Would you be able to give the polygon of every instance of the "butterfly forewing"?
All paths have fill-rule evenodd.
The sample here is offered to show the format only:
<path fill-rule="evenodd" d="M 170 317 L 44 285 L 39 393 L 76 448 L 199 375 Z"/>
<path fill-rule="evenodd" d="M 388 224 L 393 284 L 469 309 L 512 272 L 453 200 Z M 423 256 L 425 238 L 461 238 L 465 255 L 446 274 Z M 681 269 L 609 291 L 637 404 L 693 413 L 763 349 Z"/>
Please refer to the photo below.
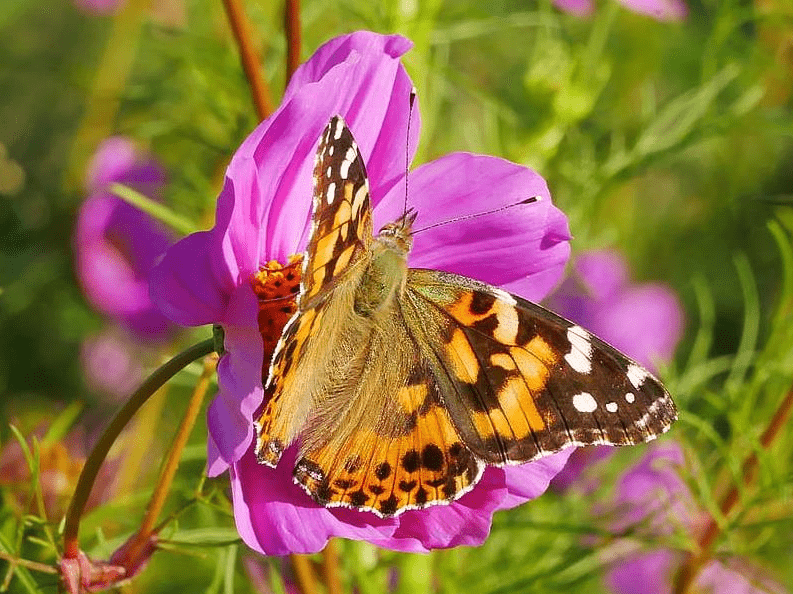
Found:
<path fill-rule="evenodd" d="M 258 435 L 256 452 L 261 461 L 274 466 L 278 461 L 285 446 L 293 440 L 307 414 L 308 402 L 295 399 L 287 403 L 287 411 L 278 410 L 283 406 L 282 396 L 300 376 L 294 372 L 293 366 L 307 357 L 313 340 L 321 334 L 327 307 L 326 301 L 333 288 L 366 254 L 373 240 L 369 188 L 363 159 L 349 129 L 340 116 L 331 119 L 320 137 L 313 173 L 314 186 L 311 234 L 304 256 L 298 310 L 285 327 L 273 354 L 268 377 L 265 387 L 267 402 L 256 423 Z"/>
<path fill-rule="evenodd" d="M 408 281 L 412 316 L 420 319 L 436 372 L 446 375 L 445 403 L 464 442 L 480 458 L 491 464 L 527 462 L 570 445 L 612 444 L 625 445 L 647 441 L 666 431 L 676 417 L 675 405 L 662 385 L 648 371 L 580 327 L 535 304 L 466 277 L 431 270 L 411 269 Z"/>

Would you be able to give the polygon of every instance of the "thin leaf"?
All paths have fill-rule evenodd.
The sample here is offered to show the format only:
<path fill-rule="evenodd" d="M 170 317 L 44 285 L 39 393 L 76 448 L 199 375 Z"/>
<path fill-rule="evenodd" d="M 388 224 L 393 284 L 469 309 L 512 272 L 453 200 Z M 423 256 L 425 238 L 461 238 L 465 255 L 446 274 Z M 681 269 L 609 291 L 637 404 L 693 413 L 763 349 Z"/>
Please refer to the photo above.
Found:
<path fill-rule="evenodd" d="M 40 594 L 39 587 L 35 581 L 27 568 L 17 565 L 9 568 L 18 579 L 18 581 L 29 594 Z M 9 555 L 15 555 L 17 554 L 10 545 L 1 532 L 0 535 L 0 550 Z"/>
<path fill-rule="evenodd" d="M 127 186 L 117 183 L 112 183 L 109 187 L 110 192 L 132 205 L 147 213 L 154 218 L 169 226 L 180 234 L 187 235 L 198 230 L 197 225 L 186 218 L 181 216 L 166 206 Z"/>

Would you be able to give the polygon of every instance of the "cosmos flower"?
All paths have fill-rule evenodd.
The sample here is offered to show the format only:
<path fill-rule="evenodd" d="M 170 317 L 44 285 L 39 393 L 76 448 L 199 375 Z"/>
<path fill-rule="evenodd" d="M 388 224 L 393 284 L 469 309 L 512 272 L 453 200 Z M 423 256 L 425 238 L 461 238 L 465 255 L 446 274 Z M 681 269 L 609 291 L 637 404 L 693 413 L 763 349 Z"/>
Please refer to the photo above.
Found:
<path fill-rule="evenodd" d="M 355 135 L 369 174 L 375 229 L 401 215 L 405 193 L 406 143 L 409 155 L 415 154 L 420 126 L 418 109 L 408 109 L 412 84 L 398 58 L 412 46 L 405 38 L 359 32 L 329 40 L 295 73 L 276 112 L 257 127 L 236 152 L 228 168 L 218 202 L 214 229 L 190 235 L 171 247 L 152 275 L 151 293 L 156 303 L 171 319 L 184 325 L 221 324 L 225 330 L 225 353 L 218 366 L 219 393 L 208 411 L 208 472 L 214 477 L 229 468 L 237 528 L 247 545 L 268 555 L 319 551 L 332 536 L 360 539 L 388 548 L 412 552 L 482 542 L 488 534 L 493 511 L 515 506 L 542 493 L 569 455 L 564 452 L 527 465 L 487 469 L 478 486 L 454 503 L 384 518 L 350 509 L 318 507 L 291 479 L 297 448 L 287 449 L 276 470 L 258 464 L 252 451 L 254 432 L 252 416 L 263 401 L 262 370 L 265 348 L 257 321 L 258 303 L 252 284 L 260 269 L 273 260 L 286 264 L 290 256 L 304 251 L 310 226 L 313 162 L 320 134 L 333 114 L 341 114 Z M 411 171 L 409 205 L 418 210 L 417 228 L 540 195 L 543 199 L 528 208 L 446 224 L 416 235 L 410 266 L 434 268 L 473 276 L 534 300 L 542 298 L 559 279 L 569 252 L 567 220 L 552 204 L 544 180 L 532 170 L 492 157 L 456 152 Z M 272 330 L 263 336 L 272 345 Z M 413 113 L 409 138 L 406 124 Z"/>
<path fill-rule="evenodd" d="M 646 542 L 655 542 L 677 530 L 684 530 L 696 535 L 702 526 L 703 512 L 695 507 L 693 495 L 681 477 L 685 464 L 685 458 L 679 445 L 673 442 L 652 444 L 645 457 L 626 472 L 617 485 L 613 505 L 616 517 L 612 530 L 617 533 L 629 533 Z M 673 581 L 684 557 L 684 553 L 667 548 L 657 548 L 652 550 L 637 545 L 635 552 L 622 555 L 607 573 L 606 584 L 614 594 L 671 594 Z M 762 570 L 741 559 L 712 559 L 700 571 L 694 580 L 694 591 L 715 594 L 739 594 L 784 593 L 784 589 L 772 581 Z M 627 549 L 636 542 L 636 538 L 613 544 L 613 549 Z"/>
<path fill-rule="evenodd" d="M 172 241 L 164 228 L 147 214 L 106 191 L 106 187 L 113 182 L 125 183 L 152 198 L 156 198 L 165 180 L 164 171 L 157 161 L 152 158 L 141 155 L 130 140 L 122 137 L 110 137 L 102 143 L 91 160 L 88 170 L 86 184 L 88 197 L 81 206 L 78 215 L 74 238 L 75 261 L 78 279 L 89 302 L 99 311 L 144 341 L 157 340 L 166 337 L 173 327 L 152 303 L 148 292 L 149 272 Z"/>
<path fill-rule="evenodd" d="M 631 284 L 626 263 L 617 252 L 606 250 L 585 252 L 576 258 L 570 275 L 547 301 L 551 309 L 584 327 L 653 371 L 656 363 L 670 361 L 682 336 L 683 324 L 683 311 L 680 302 L 670 287 L 659 283 Z M 565 490 L 577 481 L 586 467 L 610 456 L 614 449 L 609 446 L 593 446 L 577 449 L 571 456 L 564 470 L 553 479 L 554 489 Z"/>
<path fill-rule="evenodd" d="M 689 14 L 685 3 L 681 0 L 616 0 L 627 9 L 633 12 L 651 17 L 657 20 L 666 22 L 683 20 Z M 594 0 L 554 0 L 554 5 L 563 11 L 580 16 L 589 16 L 594 10 Z"/>

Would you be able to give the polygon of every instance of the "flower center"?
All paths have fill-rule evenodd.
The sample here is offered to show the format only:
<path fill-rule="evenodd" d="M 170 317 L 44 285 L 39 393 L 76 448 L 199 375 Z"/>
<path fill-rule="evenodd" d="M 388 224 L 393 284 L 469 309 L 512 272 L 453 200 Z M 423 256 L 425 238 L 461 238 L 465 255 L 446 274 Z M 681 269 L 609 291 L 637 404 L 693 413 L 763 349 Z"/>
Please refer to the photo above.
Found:
<path fill-rule="evenodd" d="M 283 265 L 277 261 L 273 260 L 264 265 L 259 272 L 254 275 L 252 285 L 258 299 L 258 326 L 263 342 L 263 362 L 262 377 L 264 382 L 267 378 L 271 357 L 284 327 L 297 308 L 296 299 L 300 286 L 302 259 L 302 254 L 290 256 L 287 264 Z"/>

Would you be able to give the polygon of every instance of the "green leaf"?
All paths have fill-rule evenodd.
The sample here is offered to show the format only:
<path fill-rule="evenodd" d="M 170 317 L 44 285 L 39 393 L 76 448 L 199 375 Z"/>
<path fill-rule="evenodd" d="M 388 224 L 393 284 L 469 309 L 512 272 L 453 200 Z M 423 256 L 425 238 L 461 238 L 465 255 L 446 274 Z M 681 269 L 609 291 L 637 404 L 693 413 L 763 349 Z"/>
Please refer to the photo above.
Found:
<path fill-rule="evenodd" d="M 117 183 L 112 183 L 109 187 L 110 192 L 132 205 L 136 207 L 185 236 L 198 230 L 197 225 L 186 218 L 179 215 L 166 206 L 127 186 Z"/>
<path fill-rule="evenodd" d="M 40 588 L 34 579 L 28 569 L 17 564 L 13 569 L 8 570 L 13 571 L 22 587 L 30 594 L 40 594 Z M 7 555 L 14 556 L 17 554 L 13 549 L 2 533 L 0 533 L 0 551 Z"/>
<path fill-rule="evenodd" d="M 215 527 L 217 528 L 201 528 L 180 530 L 170 537 L 166 539 L 160 541 L 165 544 L 186 546 L 209 547 L 223 547 L 240 543 L 241 539 L 238 532 L 233 528 Z"/>

